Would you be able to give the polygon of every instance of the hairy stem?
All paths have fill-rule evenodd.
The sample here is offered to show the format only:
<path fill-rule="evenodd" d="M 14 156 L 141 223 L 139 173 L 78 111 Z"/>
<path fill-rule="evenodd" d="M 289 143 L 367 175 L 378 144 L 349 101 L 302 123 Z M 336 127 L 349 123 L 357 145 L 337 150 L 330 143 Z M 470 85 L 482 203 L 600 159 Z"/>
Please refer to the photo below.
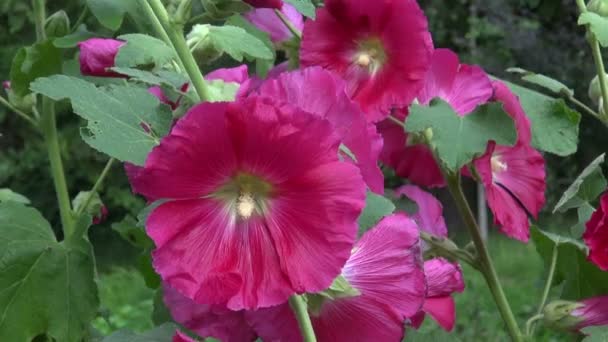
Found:
<path fill-rule="evenodd" d="M 164 6 L 160 0 L 147 0 L 151 10 L 148 14 L 152 15 L 151 21 L 157 21 L 160 23 L 172 44 L 172 45 L 185 69 L 201 101 L 209 100 L 209 90 L 201 72 L 187 44 L 183 34 L 183 25 L 177 25 L 176 23 L 172 23 Z"/>
<path fill-rule="evenodd" d="M 289 300 L 290 305 L 297 319 L 304 342 L 317 342 L 315 335 L 309 315 L 307 309 L 307 305 L 302 296 L 297 295 L 293 295 Z"/>
<path fill-rule="evenodd" d="M 74 228 L 72 212 L 65 174 L 61 157 L 56 124 L 54 102 L 50 99 L 42 96 L 42 109 L 40 121 L 40 128 L 45 140 L 51 168 L 51 172 L 58 201 L 64 237 L 69 237 L 72 233 Z M 46 17 L 45 0 L 33 0 L 33 6 L 37 37 L 37 41 L 43 41 L 47 38 L 44 29 L 44 24 Z"/>
<path fill-rule="evenodd" d="M 514 316 L 499 280 L 487 248 L 479 230 L 477 223 L 461 187 L 460 180 L 460 174 L 446 176 L 449 191 L 453 198 L 460 214 L 469 232 L 478 253 L 478 260 L 481 271 L 492 294 L 513 341 L 519 342 L 523 341 L 520 329 Z"/>

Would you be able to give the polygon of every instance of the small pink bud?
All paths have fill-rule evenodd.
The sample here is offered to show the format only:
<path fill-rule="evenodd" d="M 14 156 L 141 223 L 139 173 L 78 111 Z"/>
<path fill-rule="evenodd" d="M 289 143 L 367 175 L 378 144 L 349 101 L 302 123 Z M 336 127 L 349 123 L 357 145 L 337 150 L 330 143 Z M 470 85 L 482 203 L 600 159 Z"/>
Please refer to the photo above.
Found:
<path fill-rule="evenodd" d="M 91 38 L 78 44 L 80 51 L 80 55 L 79 59 L 80 63 L 80 69 L 82 74 L 87 76 L 108 77 L 126 77 L 107 69 L 115 67 L 115 58 L 119 50 L 125 43 L 125 42 L 113 39 Z"/>
<path fill-rule="evenodd" d="M 245 2 L 252 6 L 256 8 L 268 8 L 281 9 L 283 2 L 282 0 L 244 0 L 244 3 Z"/>

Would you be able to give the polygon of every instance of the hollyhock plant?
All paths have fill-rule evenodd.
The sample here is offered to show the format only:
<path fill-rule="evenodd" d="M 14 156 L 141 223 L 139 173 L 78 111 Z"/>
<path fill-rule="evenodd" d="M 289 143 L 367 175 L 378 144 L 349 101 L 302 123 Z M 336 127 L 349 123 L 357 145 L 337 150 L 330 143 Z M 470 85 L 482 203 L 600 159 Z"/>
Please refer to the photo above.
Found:
<path fill-rule="evenodd" d="M 435 258 L 425 262 L 424 267 L 427 285 L 427 295 L 422 310 L 411 319 L 411 325 L 418 329 L 423 322 L 426 314 L 429 314 L 441 327 L 447 331 L 451 331 L 455 323 L 455 303 L 452 294 L 456 292 L 460 293 L 464 291 L 465 286 L 460 266 L 456 263 L 452 263 L 442 258 Z"/>
<path fill-rule="evenodd" d="M 278 105 L 269 98 L 251 97 L 231 103 L 203 103 L 192 108 L 149 155 L 144 166 L 132 180 L 134 189 L 151 201 L 165 199 L 163 203 L 152 211 L 146 222 L 147 232 L 156 245 L 153 255 L 153 266 L 167 284 L 198 303 L 224 305 L 233 310 L 266 307 L 282 303 L 295 293 L 314 292 L 327 288 L 339 273 L 351 250 L 357 230 L 357 219 L 364 205 L 365 187 L 357 168 L 338 159 L 339 139 L 329 122 L 284 104 Z"/>
<path fill-rule="evenodd" d="M 281 0 L 245 0 L 243 1 L 255 8 L 265 8 L 280 9 L 283 5 L 283 1 Z"/>
<path fill-rule="evenodd" d="M 276 14 L 273 9 L 263 8 L 259 8 L 244 14 L 244 17 L 255 26 L 259 29 L 269 34 L 271 40 L 275 43 L 280 43 L 293 38 L 293 34 Z M 300 31 L 303 29 L 304 22 L 303 17 L 292 5 L 286 3 L 282 5 L 281 11 L 294 28 Z"/>
<path fill-rule="evenodd" d="M 427 19 L 415 0 L 392 1 L 388 0 L 371 1 L 361 0 L 327 0 L 324 7 L 317 10 L 317 19 L 305 21 L 299 61 L 304 66 L 318 65 L 334 71 L 346 80 L 348 94 L 359 103 L 370 121 L 379 121 L 387 116 L 391 108 L 409 106 L 423 85 L 424 77 L 428 69 L 432 50 L 432 41 L 427 28 Z"/>
<path fill-rule="evenodd" d="M 443 215 L 443 205 L 431 194 L 414 185 L 405 185 L 395 189 L 395 195 L 400 196 L 405 196 L 416 203 L 418 207 L 417 212 L 412 217 L 416 222 L 420 229 L 436 236 L 447 237 L 448 235 L 447 227 Z"/>
<path fill-rule="evenodd" d="M 608 192 L 601 197 L 599 206 L 586 224 L 586 229 L 583 235 L 584 242 L 589 248 L 589 260 L 603 270 L 608 272 L 608 220 L 607 216 L 608 210 Z"/>
<path fill-rule="evenodd" d="M 418 229 L 413 221 L 403 214 L 394 214 L 383 219 L 357 242 L 341 274 L 358 293 L 353 296 L 345 296 L 332 299 L 316 294 L 308 295 L 309 308 L 311 319 L 318 341 L 336 342 L 381 340 L 382 341 L 401 341 L 404 334 L 404 321 L 420 310 L 425 296 L 425 282 L 420 257 Z M 252 311 L 243 310 L 239 312 L 196 304 L 175 291 L 165 287 L 165 301 L 175 320 L 204 337 L 211 336 L 219 338 L 224 341 L 252 341 L 259 337 L 266 341 L 302 341 L 297 322 L 288 304 Z"/>
<path fill-rule="evenodd" d="M 343 81 L 329 72 L 319 67 L 312 67 L 304 69 L 281 74 L 275 78 L 264 81 L 259 90 L 260 94 L 297 107 L 316 116 L 327 119 L 334 127 L 340 136 L 342 142 L 352 153 L 356 160 L 352 160 L 346 155 L 346 159 L 353 161 L 360 169 L 364 179 L 372 191 L 383 194 L 384 188 L 384 178 L 377 161 L 382 147 L 382 140 L 374 125 L 367 122 L 364 115 L 356 104 L 351 101 L 345 91 L 345 85 Z"/>
<path fill-rule="evenodd" d="M 547 325 L 561 329 L 573 331 L 579 331 L 587 327 L 608 325 L 608 296 L 598 296 L 581 300 L 576 302 L 559 300 L 550 303 L 543 309 L 544 319 Z"/>
<path fill-rule="evenodd" d="M 119 50 L 126 42 L 114 39 L 96 38 L 92 38 L 79 43 L 78 44 L 80 51 L 79 61 L 81 73 L 86 76 L 109 77 L 126 77 L 107 69 L 115 67 L 115 58 Z"/>

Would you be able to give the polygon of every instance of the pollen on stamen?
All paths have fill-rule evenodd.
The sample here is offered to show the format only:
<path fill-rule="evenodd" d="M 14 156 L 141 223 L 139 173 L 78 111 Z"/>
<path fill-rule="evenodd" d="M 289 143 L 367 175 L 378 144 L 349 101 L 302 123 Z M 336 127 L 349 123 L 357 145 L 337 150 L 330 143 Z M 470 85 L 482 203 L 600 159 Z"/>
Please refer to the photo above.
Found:
<path fill-rule="evenodd" d="M 255 208 L 255 202 L 251 194 L 247 193 L 242 193 L 238 198 L 236 207 L 239 217 L 243 219 L 247 219 L 251 217 Z"/>
<path fill-rule="evenodd" d="M 371 63 L 372 62 L 371 57 L 369 54 L 365 53 L 358 55 L 356 62 L 359 65 L 363 67 L 368 67 Z"/>
<path fill-rule="evenodd" d="M 492 157 L 491 158 L 491 168 L 493 173 L 503 172 L 507 170 L 508 169 L 508 165 L 505 163 L 501 161 L 499 156 L 494 156 Z"/>

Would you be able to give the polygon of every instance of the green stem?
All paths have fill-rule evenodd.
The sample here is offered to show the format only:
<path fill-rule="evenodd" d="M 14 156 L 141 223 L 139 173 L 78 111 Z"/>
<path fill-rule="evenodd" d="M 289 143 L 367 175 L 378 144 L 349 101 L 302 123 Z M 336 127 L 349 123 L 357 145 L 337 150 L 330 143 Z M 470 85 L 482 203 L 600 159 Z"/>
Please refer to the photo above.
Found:
<path fill-rule="evenodd" d="M 421 239 L 428 243 L 430 246 L 442 256 L 447 257 L 454 260 L 460 260 L 465 262 L 474 268 L 479 270 L 479 266 L 476 261 L 474 257 L 467 251 L 460 249 L 451 241 L 445 238 L 435 236 L 424 231 L 420 231 L 420 235 Z"/>
<path fill-rule="evenodd" d="M 557 243 L 553 248 L 552 257 L 548 275 L 546 281 L 545 287 L 538 307 L 537 312 L 535 317 L 542 313 L 546 303 L 552 286 L 558 258 L 558 248 Z M 527 330 L 527 334 L 529 335 L 534 333 L 535 326 L 532 323 L 531 330 Z"/>
<path fill-rule="evenodd" d="M 112 165 L 115 160 L 114 158 L 110 158 L 102 171 L 94 185 L 90 191 L 88 197 L 84 202 L 78 209 L 76 213 L 77 220 L 81 218 L 80 217 L 86 208 L 87 208 L 94 197 L 93 193 L 97 192 L 104 180 L 112 166 Z"/>
<path fill-rule="evenodd" d="M 302 296 L 296 295 L 290 296 L 289 302 L 298 322 L 303 339 L 304 342 L 317 342 L 315 335 L 309 315 L 307 309 L 307 305 Z"/>
<path fill-rule="evenodd" d="M 61 156 L 56 124 L 54 104 L 50 98 L 42 97 L 42 114 L 40 122 L 40 126 L 46 143 L 51 169 L 51 173 L 59 205 L 60 215 L 64 233 L 64 237 L 69 237 L 73 231 L 73 220 L 69 194 L 62 161 Z"/>
<path fill-rule="evenodd" d="M 70 31 L 70 33 L 74 33 L 78 28 L 81 24 L 83 24 L 88 14 L 88 6 L 84 6 L 84 7 L 77 20 L 73 25 Z"/>
<path fill-rule="evenodd" d="M 156 18 L 161 25 L 168 36 L 180 60 L 189 76 L 192 83 L 201 101 L 206 101 L 210 99 L 209 92 L 207 85 L 199 68 L 189 48 L 183 35 L 182 25 L 175 25 L 175 23 L 171 23 L 167 12 L 161 0 L 148 0 L 148 3 L 152 11 L 149 14 Z"/>
<path fill-rule="evenodd" d="M 153 11 L 147 0 L 140 0 L 141 6 L 153 27 L 158 37 L 175 50 L 175 47 L 161 23 L 156 16 Z M 177 59 L 178 64 L 183 71 L 185 68 L 181 60 L 182 59 Z"/>
<path fill-rule="evenodd" d="M 530 338 L 533 333 L 533 327 L 535 323 L 536 322 L 544 318 L 544 315 L 542 314 L 537 314 L 530 318 L 526 323 L 526 333 Z"/>
<path fill-rule="evenodd" d="M 394 123 L 398 125 L 404 129 L 405 131 L 405 123 L 401 121 L 392 115 L 389 115 L 388 118 L 390 120 Z"/>
<path fill-rule="evenodd" d="M 581 101 L 580 101 L 574 97 L 566 94 L 565 98 L 572 103 L 578 107 L 583 111 L 590 115 L 596 119 L 600 120 L 603 124 L 607 124 L 607 122 L 603 121 L 599 114 L 595 111 L 586 105 Z"/>
<path fill-rule="evenodd" d="M 513 341 L 518 342 L 522 341 L 522 334 L 505 295 L 488 251 L 474 216 L 462 190 L 460 182 L 460 174 L 454 175 L 446 175 L 448 189 L 452 196 L 459 212 L 470 234 L 478 253 L 478 259 L 481 270 L 497 305 L 502 317 L 506 324 L 509 333 Z"/>
<path fill-rule="evenodd" d="M 61 156 L 56 123 L 54 102 L 50 99 L 42 96 L 42 111 L 40 121 L 40 128 L 43 134 L 47 148 L 51 168 L 51 172 L 58 201 L 61 220 L 65 239 L 72 234 L 74 227 L 70 199 Z M 46 34 L 44 30 L 44 25 L 46 18 L 45 0 L 33 0 L 33 6 L 37 37 L 38 42 L 46 40 Z"/>
<path fill-rule="evenodd" d="M 592 50 L 592 53 L 596 68 L 596 72 L 598 76 L 604 108 L 608 108 L 608 81 L 607 79 L 600 45 L 596 38 L 594 33 L 589 29 L 588 24 L 587 26 L 588 40 Z M 579 10 L 581 14 L 587 12 L 587 8 L 585 4 L 584 0 L 576 0 Z M 601 120 L 608 120 L 608 113 L 599 113 Z"/>
<path fill-rule="evenodd" d="M 274 11 L 277 16 L 289 30 L 293 35 L 299 39 L 301 39 L 302 35 L 300 31 L 296 28 L 290 20 L 290 19 L 285 16 L 279 9 L 275 9 Z"/>
<path fill-rule="evenodd" d="M 0 104 L 4 105 L 6 108 L 15 113 L 19 116 L 25 120 L 38 130 L 38 123 L 31 117 L 10 104 L 10 102 L 9 102 L 1 96 L 0 97 Z"/>

